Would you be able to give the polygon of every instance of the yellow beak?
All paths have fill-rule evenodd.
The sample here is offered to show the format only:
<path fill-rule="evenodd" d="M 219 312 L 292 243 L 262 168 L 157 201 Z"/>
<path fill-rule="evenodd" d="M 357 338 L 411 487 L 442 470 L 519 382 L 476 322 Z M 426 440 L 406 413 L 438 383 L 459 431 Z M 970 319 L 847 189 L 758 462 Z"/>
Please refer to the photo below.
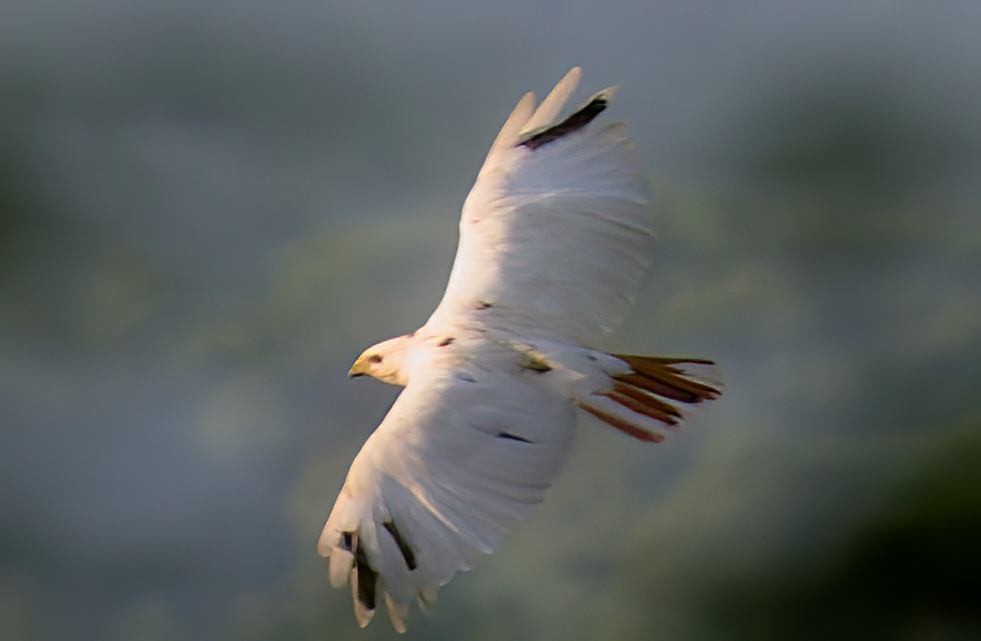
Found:
<path fill-rule="evenodd" d="M 349 378 L 353 378 L 365 375 L 366 374 L 365 367 L 365 363 L 363 357 L 359 357 L 354 363 L 349 370 L 348 375 Z"/>

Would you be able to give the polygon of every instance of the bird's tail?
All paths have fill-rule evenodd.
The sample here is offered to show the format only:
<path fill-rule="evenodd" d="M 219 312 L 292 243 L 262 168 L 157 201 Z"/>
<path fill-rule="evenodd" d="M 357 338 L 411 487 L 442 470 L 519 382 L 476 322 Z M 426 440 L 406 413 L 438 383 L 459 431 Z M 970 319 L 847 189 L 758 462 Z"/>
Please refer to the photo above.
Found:
<path fill-rule="evenodd" d="M 644 441 L 659 442 L 665 438 L 664 430 L 676 428 L 685 416 L 689 407 L 718 398 L 722 393 L 714 362 L 705 359 L 677 358 L 616 354 L 612 356 L 626 364 L 630 372 L 610 376 L 610 389 L 578 399 L 578 404 L 582 409 L 615 428 L 631 436 Z"/>

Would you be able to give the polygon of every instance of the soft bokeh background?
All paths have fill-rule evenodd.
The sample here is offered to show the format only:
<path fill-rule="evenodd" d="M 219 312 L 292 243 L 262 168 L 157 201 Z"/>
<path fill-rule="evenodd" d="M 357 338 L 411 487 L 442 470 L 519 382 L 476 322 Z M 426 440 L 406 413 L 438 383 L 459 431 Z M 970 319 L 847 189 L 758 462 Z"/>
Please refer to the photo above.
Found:
<path fill-rule="evenodd" d="M 545 91 L 574 63 L 586 67 L 585 93 L 615 82 L 624 86 L 610 117 L 628 120 L 658 193 L 656 267 L 636 310 L 609 349 L 713 356 L 722 364 L 728 391 L 695 425 L 654 448 L 584 420 L 573 455 L 539 515 L 482 564 L 444 589 L 435 617 L 412 615 L 409 639 L 626 639 L 981 638 L 977 600 L 981 578 L 981 289 L 981 5 L 976 3 L 830 2 L 544 4 L 421 2 L 338 7 L 326 2 L 15 1 L 0 4 L 0 627 L 3 640 L 378 639 L 393 636 L 383 616 L 364 632 L 355 627 L 347 594 L 330 590 L 314 544 L 350 461 L 396 394 L 393 388 L 344 378 L 347 367 L 363 346 L 420 325 L 439 298 L 454 250 L 458 210 L 496 129 L 523 90 Z"/>

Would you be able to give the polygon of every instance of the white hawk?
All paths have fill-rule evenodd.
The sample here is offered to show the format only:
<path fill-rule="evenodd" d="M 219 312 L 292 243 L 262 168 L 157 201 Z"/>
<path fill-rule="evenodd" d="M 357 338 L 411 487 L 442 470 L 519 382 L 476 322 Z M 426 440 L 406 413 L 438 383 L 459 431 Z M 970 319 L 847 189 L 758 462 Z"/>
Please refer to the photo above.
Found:
<path fill-rule="evenodd" d="M 357 623 L 367 625 L 382 602 L 400 633 L 413 600 L 425 608 L 434 602 L 438 588 L 496 548 L 503 536 L 532 514 L 567 454 L 575 426 L 577 407 L 637 439 L 659 442 L 683 418 L 679 406 L 714 399 L 721 391 L 698 371 L 712 361 L 609 354 L 590 347 L 619 324 L 628 311 L 649 266 L 653 237 L 648 221 L 651 197 L 648 178 L 636 157 L 623 124 L 599 125 L 592 122 L 607 106 L 615 90 L 604 89 L 563 120 L 558 116 L 582 77 L 579 67 L 571 69 L 536 109 L 533 93 L 523 95 L 494 141 L 463 208 L 458 249 L 445 295 L 425 326 L 367 349 L 351 367 L 350 376 L 365 375 L 406 387 L 356 457 L 319 540 L 319 553 L 328 558 L 330 582 L 337 588 L 350 583 Z"/>

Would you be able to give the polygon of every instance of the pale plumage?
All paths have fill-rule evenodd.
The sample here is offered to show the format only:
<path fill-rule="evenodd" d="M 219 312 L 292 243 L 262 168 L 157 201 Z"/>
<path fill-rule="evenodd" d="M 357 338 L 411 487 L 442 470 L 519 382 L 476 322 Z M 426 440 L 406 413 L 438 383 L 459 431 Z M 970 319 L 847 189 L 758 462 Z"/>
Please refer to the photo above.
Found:
<path fill-rule="evenodd" d="M 558 116 L 577 86 L 582 72 L 574 67 L 536 109 L 532 93 L 522 97 L 495 140 L 463 209 L 458 250 L 444 298 L 425 325 L 414 333 L 368 348 L 351 369 L 351 376 L 365 374 L 406 387 L 354 461 L 320 539 L 319 552 L 329 558 L 331 584 L 351 586 L 357 621 L 365 626 L 383 602 L 400 632 L 413 600 L 426 608 L 454 574 L 471 568 L 480 554 L 492 552 L 505 534 L 530 516 L 564 459 L 572 437 L 577 406 L 618 429 L 643 440 L 657 441 L 682 418 L 677 403 L 692 404 L 717 397 L 719 391 L 698 374 L 710 361 L 610 355 L 588 346 L 623 321 L 650 263 L 649 187 L 622 124 L 601 126 L 591 123 L 607 106 L 613 90 L 602 91 L 562 121 Z"/>

